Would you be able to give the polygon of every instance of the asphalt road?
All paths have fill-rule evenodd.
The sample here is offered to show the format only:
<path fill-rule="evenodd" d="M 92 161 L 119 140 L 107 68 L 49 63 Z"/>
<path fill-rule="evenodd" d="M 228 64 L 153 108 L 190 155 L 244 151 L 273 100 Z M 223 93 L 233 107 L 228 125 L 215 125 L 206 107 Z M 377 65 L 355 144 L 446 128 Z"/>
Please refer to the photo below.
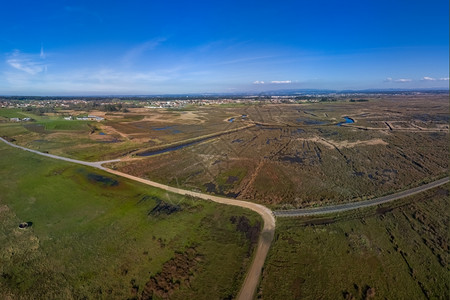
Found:
<path fill-rule="evenodd" d="M 365 207 L 374 206 L 399 199 L 419 193 L 447 183 L 449 182 L 449 177 L 446 177 L 439 180 L 414 188 L 397 193 L 369 200 L 338 205 L 314 208 L 300 209 L 284 210 L 272 211 L 276 217 L 296 217 L 326 214 L 341 212 Z"/>
<path fill-rule="evenodd" d="M 256 212 L 263 218 L 264 224 L 263 229 L 258 242 L 256 253 L 237 298 L 241 300 L 254 299 L 264 263 L 274 236 L 275 228 L 275 219 L 274 215 L 278 217 L 295 217 L 334 213 L 341 212 L 365 207 L 374 206 L 416 194 L 449 182 L 449 177 L 444 178 L 424 185 L 401 192 L 386 196 L 365 201 L 317 208 L 272 211 L 265 206 L 251 202 L 226 198 L 182 189 L 162 184 L 103 167 L 102 164 L 121 161 L 119 159 L 95 162 L 87 162 L 63 157 L 37 151 L 13 144 L 0 137 L 0 140 L 13 147 L 51 158 L 83 165 L 100 169 L 113 174 L 146 184 L 151 186 L 182 195 L 188 195 L 215 202 L 228 205 L 232 205 L 250 209 Z"/>

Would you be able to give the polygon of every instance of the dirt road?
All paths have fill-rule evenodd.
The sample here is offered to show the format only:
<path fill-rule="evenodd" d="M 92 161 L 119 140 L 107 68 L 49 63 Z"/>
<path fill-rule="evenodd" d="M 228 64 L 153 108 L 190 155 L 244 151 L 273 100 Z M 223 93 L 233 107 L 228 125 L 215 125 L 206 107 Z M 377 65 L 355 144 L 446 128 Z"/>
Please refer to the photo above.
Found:
<path fill-rule="evenodd" d="M 188 195 L 206 200 L 212 201 L 223 204 L 237 206 L 255 211 L 263 218 L 264 224 L 263 229 L 258 242 L 254 260 L 251 265 L 237 298 L 242 300 L 253 299 L 259 280 L 264 263 L 274 236 L 275 226 L 275 219 L 271 210 L 261 205 L 255 203 L 215 196 L 182 189 L 162 184 L 103 167 L 102 164 L 110 162 L 117 162 L 121 159 L 96 162 L 87 162 L 63 157 L 37 151 L 13 144 L 0 137 L 0 140 L 13 147 L 48 157 L 74 163 L 97 168 L 113 174 L 151 186 L 182 195 Z"/>
<path fill-rule="evenodd" d="M 119 159 L 109 160 L 107 161 L 89 162 L 78 160 L 68 158 L 50 154 L 27 148 L 14 144 L 0 137 L 0 140 L 9 145 L 13 147 L 17 148 L 34 153 L 44 156 L 56 159 L 74 163 L 92 167 L 104 170 L 108 169 L 104 167 L 103 168 L 102 164 L 113 162 L 117 162 L 121 160 Z"/>
<path fill-rule="evenodd" d="M 166 185 L 134 176 L 104 167 L 101 165 L 110 162 L 115 162 L 120 161 L 120 159 L 96 162 L 87 162 L 63 157 L 41 152 L 16 145 L 0 137 L 0 140 L 13 147 L 48 157 L 74 163 L 92 167 L 151 186 L 182 195 L 188 195 L 202 199 L 228 205 L 232 205 L 250 209 L 256 212 L 263 218 L 264 226 L 258 242 L 256 253 L 237 298 L 241 300 L 253 299 L 258 285 L 264 263 L 274 236 L 275 228 L 275 219 L 274 215 L 278 217 L 295 217 L 320 214 L 326 214 L 339 212 L 377 205 L 402 198 L 419 193 L 424 191 L 447 183 L 450 181 L 448 177 L 411 189 L 391 195 L 365 201 L 325 207 L 293 210 L 277 211 L 273 212 L 265 206 L 255 203 L 215 196 L 207 194 L 186 190 Z"/>
<path fill-rule="evenodd" d="M 262 232 L 259 239 L 254 259 L 245 279 L 237 299 L 243 300 L 246 299 L 253 299 L 254 297 L 264 263 L 274 236 L 275 226 L 275 219 L 271 210 L 259 204 L 238 200 L 215 196 L 173 187 L 162 184 L 110 169 L 104 168 L 105 171 L 120 176 L 171 192 L 183 195 L 187 195 L 223 204 L 237 206 L 250 209 L 256 212 L 263 218 L 264 224 Z"/>

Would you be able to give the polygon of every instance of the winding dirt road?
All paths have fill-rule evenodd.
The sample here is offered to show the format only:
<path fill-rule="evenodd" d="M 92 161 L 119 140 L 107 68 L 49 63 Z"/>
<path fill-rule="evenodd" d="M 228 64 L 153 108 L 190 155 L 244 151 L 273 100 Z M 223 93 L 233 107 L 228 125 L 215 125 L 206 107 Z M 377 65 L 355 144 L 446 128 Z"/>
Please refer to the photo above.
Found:
<path fill-rule="evenodd" d="M 182 195 L 187 195 L 223 204 L 237 206 L 255 211 L 263 218 L 264 224 L 263 229 L 258 242 L 255 256 L 240 291 L 237 299 L 244 300 L 253 299 L 258 285 L 264 263 L 274 236 L 275 228 L 275 219 L 271 210 L 262 205 L 254 203 L 210 195 L 191 191 L 169 186 L 134 176 L 101 166 L 106 163 L 120 161 L 120 159 L 95 162 L 87 162 L 63 157 L 41 152 L 16 145 L 0 137 L 0 140 L 13 147 L 51 158 L 92 167 L 123 177 L 151 186 Z"/>
<path fill-rule="evenodd" d="M 249 269 L 243 284 L 239 293 L 237 299 L 242 300 L 254 299 L 264 263 L 274 236 L 275 228 L 275 219 L 274 215 L 278 217 L 297 217 L 310 215 L 327 214 L 351 210 L 364 207 L 374 206 L 416 194 L 435 187 L 448 183 L 450 179 L 446 177 L 436 181 L 414 188 L 390 195 L 365 201 L 325 207 L 291 210 L 277 211 L 273 212 L 265 206 L 259 204 L 201 193 L 182 189 L 166 185 L 107 168 L 102 166 L 102 164 L 121 161 L 119 159 L 95 162 L 87 162 L 63 157 L 41 152 L 16 145 L 0 137 L 0 140 L 13 147 L 51 158 L 83 165 L 100 169 L 113 174 L 151 186 L 182 195 L 187 195 L 223 204 L 237 206 L 255 211 L 263 218 L 264 224 L 258 243 L 254 259 Z"/>

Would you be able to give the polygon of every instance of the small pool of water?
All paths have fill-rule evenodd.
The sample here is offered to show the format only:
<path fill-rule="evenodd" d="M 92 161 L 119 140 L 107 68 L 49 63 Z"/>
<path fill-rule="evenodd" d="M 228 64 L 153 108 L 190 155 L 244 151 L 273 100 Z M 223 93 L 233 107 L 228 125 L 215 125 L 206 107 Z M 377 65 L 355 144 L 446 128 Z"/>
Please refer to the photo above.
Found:
<path fill-rule="evenodd" d="M 341 122 L 337 124 L 337 126 L 341 126 L 343 124 L 348 124 L 355 123 L 355 121 L 351 118 L 346 116 L 344 117 L 345 121 L 346 122 Z"/>
<path fill-rule="evenodd" d="M 174 126 L 166 126 L 164 127 L 156 127 L 152 128 L 152 129 L 157 131 L 170 129 Z"/>
<path fill-rule="evenodd" d="M 231 118 L 227 120 L 229 121 L 227 122 L 234 122 L 235 118 Z"/>

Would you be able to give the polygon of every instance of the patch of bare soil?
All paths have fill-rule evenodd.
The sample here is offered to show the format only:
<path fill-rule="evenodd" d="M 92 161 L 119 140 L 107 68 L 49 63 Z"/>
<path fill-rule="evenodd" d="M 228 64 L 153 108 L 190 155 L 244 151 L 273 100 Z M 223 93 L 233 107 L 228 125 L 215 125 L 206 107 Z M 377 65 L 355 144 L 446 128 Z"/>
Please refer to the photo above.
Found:
<path fill-rule="evenodd" d="M 9 207 L 6 205 L 0 205 L 0 213 L 9 211 Z"/>
<path fill-rule="evenodd" d="M 184 253 L 176 253 L 174 258 L 166 262 L 163 266 L 161 271 L 155 275 L 150 277 L 150 280 L 146 283 L 140 298 L 143 299 L 169 299 L 173 293 L 183 285 L 189 287 L 194 275 L 198 268 L 198 264 L 202 259 L 201 255 L 198 254 L 195 248 L 188 248 Z"/>

